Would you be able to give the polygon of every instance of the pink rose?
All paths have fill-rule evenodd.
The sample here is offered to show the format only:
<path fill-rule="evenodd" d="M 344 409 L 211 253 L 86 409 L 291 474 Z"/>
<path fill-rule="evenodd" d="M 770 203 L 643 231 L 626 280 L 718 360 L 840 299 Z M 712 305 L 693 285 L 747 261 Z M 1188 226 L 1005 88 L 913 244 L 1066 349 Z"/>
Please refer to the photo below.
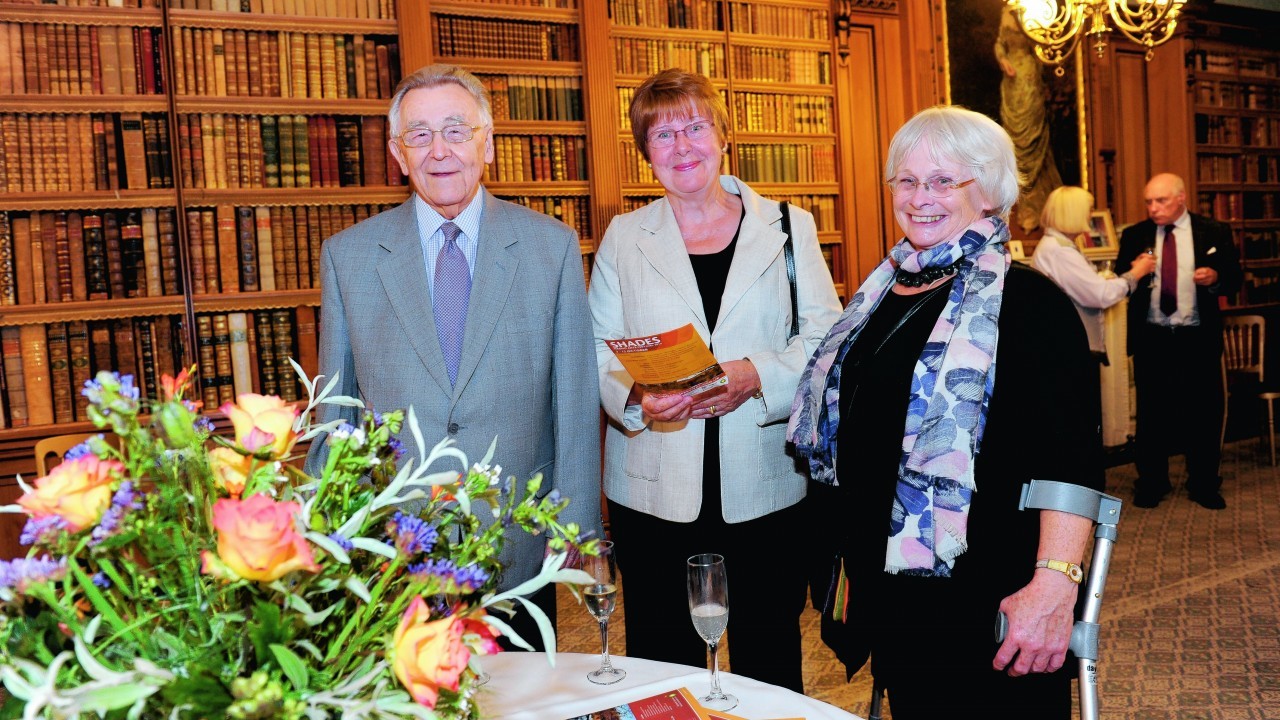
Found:
<path fill-rule="evenodd" d="M 253 457 L 242 455 L 233 449 L 225 447 L 218 447 L 208 452 L 210 465 L 216 485 L 234 498 L 239 498 L 243 492 L 252 469 Z"/>
<path fill-rule="evenodd" d="M 219 408 L 231 421 L 234 427 L 237 445 L 254 454 L 265 452 L 275 459 L 286 456 L 297 440 L 297 436 L 292 427 L 298 412 L 297 408 L 277 396 L 267 396 L 251 393 L 238 395 L 236 403 L 226 403 Z"/>
<path fill-rule="evenodd" d="M 105 460 L 90 454 L 57 465 L 48 475 L 36 480 L 33 489 L 18 499 L 18 503 L 23 506 L 32 518 L 42 518 L 55 515 L 63 519 L 72 533 L 97 524 L 110 504 L 113 492 L 112 485 L 125 471 L 124 465 L 114 460 Z"/>
<path fill-rule="evenodd" d="M 457 691 L 462 672 L 466 669 L 470 654 L 463 640 L 465 622 L 454 616 L 431 621 L 429 608 L 421 597 L 416 597 L 406 611 L 394 635 L 392 647 L 394 673 L 417 703 L 434 709 L 441 688 Z"/>
<path fill-rule="evenodd" d="M 295 570 L 319 571 L 320 567 L 315 563 L 311 547 L 294 528 L 294 517 L 301 509 L 297 502 L 277 502 L 263 493 L 244 500 L 222 499 L 215 502 L 213 524 L 218 532 L 217 553 L 203 552 L 203 572 L 227 579 L 242 578 L 269 583 Z"/>

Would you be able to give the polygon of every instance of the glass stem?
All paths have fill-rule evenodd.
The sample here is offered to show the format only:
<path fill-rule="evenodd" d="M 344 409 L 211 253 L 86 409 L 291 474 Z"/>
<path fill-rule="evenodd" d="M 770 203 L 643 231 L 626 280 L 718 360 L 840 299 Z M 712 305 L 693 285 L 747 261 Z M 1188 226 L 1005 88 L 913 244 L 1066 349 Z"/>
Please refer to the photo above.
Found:
<path fill-rule="evenodd" d="M 602 656 L 601 671 L 611 672 L 612 670 L 609 650 L 608 631 L 608 619 L 604 618 L 599 621 L 602 647 Z"/>
<path fill-rule="evenodd" d="M 723 693 L 721 689 L 718 674 L 718 642 L 709 643 L 711 658 L 711 687 L 710 696 L 716 698 L 723 696 Z"/>

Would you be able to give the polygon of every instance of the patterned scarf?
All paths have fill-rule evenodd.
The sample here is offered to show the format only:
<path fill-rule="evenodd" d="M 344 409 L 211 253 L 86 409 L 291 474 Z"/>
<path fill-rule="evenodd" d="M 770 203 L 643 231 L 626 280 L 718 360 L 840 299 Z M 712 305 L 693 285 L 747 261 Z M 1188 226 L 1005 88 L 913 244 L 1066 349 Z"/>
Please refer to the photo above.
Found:
<path fill-rule="evenodd" d="M 889 255 L 867 278 L 808 363 L 793 405 L 787 436 L 808 461 L 813 479 L 836 486 L 835 451 L 839 412 L 840 375 L 845 355 L 886 292 L 892 287 L 897 269 L 914 273 L 929 267 L 943 267 L 963 258 L 946 303 L 914 368 L 886 558 L 886 572 L 948 577 L 955 559 L 967 549 L 967 517 L 975 485 L 972 467 L 979 449 L 995 375 L 998 322 L 1006 274 L 1011 261 L 1005 247 L 1010 232 L 1002 219 L 988 216 L 970 225 L 958 240 L 917 252 L 904 237 L 894 246 Z"/>

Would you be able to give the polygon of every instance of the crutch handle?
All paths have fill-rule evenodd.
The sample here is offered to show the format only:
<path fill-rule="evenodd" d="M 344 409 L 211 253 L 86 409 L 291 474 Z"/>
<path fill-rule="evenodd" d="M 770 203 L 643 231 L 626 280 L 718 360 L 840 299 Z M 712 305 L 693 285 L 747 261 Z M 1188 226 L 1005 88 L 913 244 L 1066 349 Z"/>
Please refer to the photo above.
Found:
<path fill-rule="evenodd" d="M 1092 623 L 1081 620 L 1074 623 L 1069 644 L 1069 650 L 1078 658 L 1083 659 L 1094 660 L 1098 659 L 1099 633 L 1100 626 L 1096 623 Z M 995 641 L 999 643 L 1003 642 L 1008 632 L 1008 620 L 1006 614 L 998 610 L 995 626 Z"/>

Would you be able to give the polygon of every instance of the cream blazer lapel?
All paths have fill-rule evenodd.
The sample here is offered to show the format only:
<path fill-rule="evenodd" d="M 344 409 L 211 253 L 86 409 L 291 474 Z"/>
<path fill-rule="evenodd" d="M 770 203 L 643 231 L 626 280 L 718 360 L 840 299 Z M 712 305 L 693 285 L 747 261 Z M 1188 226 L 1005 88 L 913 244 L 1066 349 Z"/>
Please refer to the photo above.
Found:
<path fill-rule="evenodd" d="M 716 329 L 730 330 L 732 323 L 726 322 L 752 286 L 756 283 L 775 260 L 782 249 L 787 235 L 770 226 L 779 220 L 781 213 L 776 203 L 763 198 L 745 186 L 736 186 L 733 178 L 727 176 L 720 178 L 726 189 L 740 195 L 746 209 L 720 307 L 719 316 L 716 320 Z M 741 310 L 748 312 L 753 308 L 745 307 Z"/>
<path fill-rule="evenodd" d="M 687 252 L 671 207 L 665 197 L 651 205 L 647 218 L 641 219 L 640 226 L 643 232 L 637 241 L 637 247 L 657 273 L 665 280 L 688 307 L 697 320 L 697 327 L 704 338 L 710 338 L 710 333 L 702 300 Z"/>

